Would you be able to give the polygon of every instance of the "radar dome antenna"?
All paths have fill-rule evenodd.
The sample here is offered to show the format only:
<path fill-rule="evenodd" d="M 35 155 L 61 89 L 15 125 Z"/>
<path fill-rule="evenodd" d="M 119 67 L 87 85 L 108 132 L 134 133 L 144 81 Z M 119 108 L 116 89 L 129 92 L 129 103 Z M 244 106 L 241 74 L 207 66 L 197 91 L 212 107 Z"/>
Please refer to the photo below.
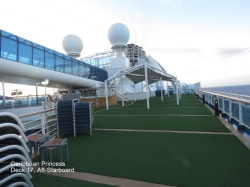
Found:
<path fill-rule="evenodd" d="M 81 39 L 77 36 L 73 34 L 68 34 L 70 35 L 65 36 L 62 42 L 62 46 L 67 55 L 68 55 L 74 58 L 80 57 L 81 52 L 83 48 L 83 43 Z"/>
<path fill-rule="evenodd" d="M 127 46 L 128 40 L 129 42 L 130 35 L 129 28 L 128 30 L 127 26 L 121 23 L 116 23 L 112 25 L 111 25 L 108 31 L 108 38 L 112 46 L 111 49 L 115 50 L 117 52 L 117 56 L 119 57 L 122 56 L 122 48 Z"/>

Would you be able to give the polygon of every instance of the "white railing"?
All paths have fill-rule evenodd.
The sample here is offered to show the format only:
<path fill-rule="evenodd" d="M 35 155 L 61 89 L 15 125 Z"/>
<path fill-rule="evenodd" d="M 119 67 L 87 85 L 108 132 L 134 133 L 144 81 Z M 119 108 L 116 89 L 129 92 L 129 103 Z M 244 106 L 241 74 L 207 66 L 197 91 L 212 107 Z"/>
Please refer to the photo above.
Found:
<path fill-rule="evenodd" d="M 51 109 L 41 111 L 17 116 L 23 121 L 25 121 L 25 117 L 26 118 L 40 114 L 42 116 L 38 118 L 37 119 L 25 122 L 22 123 L 27 131 L 32 130 L 36 130 L 35 132 L 27 136 L 29 136 L 39 132 L 40 133 L 49 135 L 50 139 L 52 139 L 56 137 L 58 137 L 57 130 L 57 125 L 56 112 L 55 108 L 51 108 Z M 54 118 L 51 118 L 52 117 Z"/>
<path fill-rule="evenodd" d="M 250 96 L 234 94 L 228 93 L 211 91 L 199 90 L 195 90 L 195 93 L 198 94 L 200 98 L 205 97 L 205 102 L 209 105 L 214 107 L 214 103 L 215 97 L 218 101 L 218 107 L 222 114 L 226 114 L 228 117 L 229 122 L 233 119 L 239 123 L 239 127 L 244 126 L 250 129 Z"/>

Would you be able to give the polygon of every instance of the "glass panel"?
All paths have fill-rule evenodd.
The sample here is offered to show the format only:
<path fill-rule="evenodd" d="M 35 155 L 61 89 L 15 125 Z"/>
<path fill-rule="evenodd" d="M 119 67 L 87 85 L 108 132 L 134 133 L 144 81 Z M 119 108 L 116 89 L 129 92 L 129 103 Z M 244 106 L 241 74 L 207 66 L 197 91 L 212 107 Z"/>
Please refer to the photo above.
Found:
<path fill-rule="evenodd" d="M 65 73 L 70 74 L 72 74 L 71 61 L 70 59 L 66 58 L 65 61 Z"/>
<path fill-rule="evenodd" d="M 45 68 L 47 69 L 54 70 L 55 61 L 54 60 L 54 55 L 50 53 L 46 52 L 45 53 Z"/>
<path fill-rule="evenodd" d="M 223 110 L 223 103 L 221 102 L 223 102 L 221 98 L 219 98 L 219 109 Z"/>
<path fill-rule="evenodd" d="M 229 101 L 228 100 L 224 100 L 225 112 L 229 114 Z"/>
<path fill-rule="evenodd" d="M 87 66 L 86 64 L 85 69 L 85 78 L 90 78 L 90 66 Z"/>
<path fill-rule="evenodd" d="M 33 44 L 31 42 L 27 40 L 20 37 L 18 37 L 18 41 L 21 43 L 23 43 L 31 46 Z"/>
<path fill-rule="evenodd" d="M 43 51 L 39 49 L 33 48 L 33 66 L 41 67 L 44 68 L 44 51 Z"/>
<path fill-rule="evenodd" d="M 9 38 L 14 39 L 12 40 L 17 40 L 17 36 L 7 32 L 3 31 L 1 31 L 1 35 L 6 37 Z"/>
<path fill-rule="evenodd" d="M 242 112 L 243 120 L 242 118 L 243 123 L 249 127 L 250 127 L 250 104 L 246 104 L 242 103 Z"/>
<path fill-rule="evenodd" d="M 96 72 L 96 68 L 92 67 L 90 69 L 90 77 L 88 78 L 95 80 L 99 79 L 98 78 Z"/>
<path fill-rule="evenodd" d="M 33 47 L 43 50 L 44 50 L 44 47 L 38 44 L 34 43 L 33 42 Z"/>
<path fill-rule="evenodd" d="M 54 53 L 54 51 L 48 48 L 44 47 L 45 51 L 50 53 Z"/>
<path fill-rule="evenodd" d="M 239 104 L 235 103 L 232 103 L 232 116 L 239 120 Z"/>
<path fill-rule="evenodd" d="M 8 59 L 13 61 L 17 61 L 17 42 L 11 39 L 5 38 L 6 37 L 1 37 L 1 58 L 3 58 Z"/>
<path fill-rule="evenodd" d="M 63 58 L 56 55 L 56 71 L 63 72 L 64 72 L 64 59 Z"/>
<path fill-rule="evenodd" d="M 86 79 L 86 72 L 85 69 L 86 71 L 85 66 L 87 65 L 80 63 L 79 64 L 79 76 L 81 77 L 85 77 Z"/>
<path fill-rule="evenodd" d="M 26 45 L 21 43 L 19 43 L 19 51 L 18 56 L 19 54 L 18 59 L 18 61 L 26 64 L 32 64 L 32 50 L 31 46 Z"/>
<path fill-rule="evenodd" d="M 78 76 L 78 61 L 74 60 L 72 60 L 72 74 Z"/>

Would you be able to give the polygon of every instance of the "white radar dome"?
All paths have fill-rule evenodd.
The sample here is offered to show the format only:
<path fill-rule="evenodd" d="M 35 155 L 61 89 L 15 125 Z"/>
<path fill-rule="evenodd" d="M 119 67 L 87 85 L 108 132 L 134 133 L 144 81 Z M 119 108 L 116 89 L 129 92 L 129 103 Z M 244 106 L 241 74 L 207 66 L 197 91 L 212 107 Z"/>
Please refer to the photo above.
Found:
<path fill-rule="evenodd" d="M 80 54 L 83 48 L 83 43 L 81 39 L 77 36 L 73 34 L 72 34 L 65 36 L 62 42 L 62 44 L 63 48 L 67 55 L 68 55 L 75 58 L 78 57 L 80 57 Z"/>
<path fill-rule="evenodd" d="M 130 35 L 129 28 L 128 30 L 127 26 L 121 23 L 116 23 L 112 25 L 111 25 L 108 31 L 108 38 L 113 48 L 117 46 L 127 46 L 128 40 L 129 42 Z"/>

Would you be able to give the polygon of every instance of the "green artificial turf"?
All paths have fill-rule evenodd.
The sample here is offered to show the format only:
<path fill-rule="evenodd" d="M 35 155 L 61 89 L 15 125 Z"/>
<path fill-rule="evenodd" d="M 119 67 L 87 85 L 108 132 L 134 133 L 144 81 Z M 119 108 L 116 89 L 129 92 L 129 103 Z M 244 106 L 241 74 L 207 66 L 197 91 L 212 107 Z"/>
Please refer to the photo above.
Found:
<path fill-rule="evenodd" d="M 67 136 L 69 143 L 70 162 L 66 166 L 70 168 L 74 167 L 76 171 L 91 173 L 109 176 L 118 177 L 176 186 L 181 187 L 209 187 L 213 186 L 226 187 L 236 187 L 234 186 L 248 187 L 250 183 L 250 172 L 249 168 L 250 162 L 250 152 L 234 135 L 215 135 L 193 134 L 164 133 L 132 132 L 121 132 L 99 131 L 94 131 L 92 136 L 88 135 Z"/>
<path fill-rule="evenodd" d="M 122 107 L 120 102 L 119 102 L 117 107 L 110 107 L 109 110 L 105 110 L 105 108 L 99 109 L 96 113 L 95 111 L 95 115 L 172 115 L 170 114 L 177 115 L 175 114 L 182 115 L 213 115 L 203 104 L 192 95 L 184 95 L 182 99 L 182 102 L 180 102 L 180 105 L 177 105 L 175 100 L 176 100 L 175 96 L 171 96 L 171 97 L 164 96 L 164 101 L 161 101 L 160 97 L 156 97 L 150 98 L 150 109 L 147 109 L 146 100 L 141 100 L 137 101 L 132 104 L 130 103 L 132 102 L 127 103 L 126 104 L 125 102 L 126 106 Z"/>
<path fill-rule="evenodd" d="M 135 109 L 135 110 L 123 108 L 124 109 L 114 109 L 104 110 L 97 113 L 94 115 L 177 115 L 175 114 L 182 115 L 214 115 L 206 108 L 168 108 L 164 108 L 146 109 Z"/>
<path fill-rule="evenodd" d="M 86 187 L 111 187 L 110 185 L 107 185 L 96 183 L 85 181 L 74 179 L 67 178 L 61 177 L 38 173 L 31 173 L 33 177 L 31 180 L 32 184 L 33 182 L 34 187 Z M 113 187 L 115 186 L 111 186 Z"/>
<path fill-rule="evenodd" d="M 97 128 L 118 129 L 126 129 L 149 130 L 164 130 L 187 131 L 192 131 L 213 132 L 231 132 L 214 116 L 158 116 L 154 117 L 150 116 L 121 116 L 95 116 L 93 128 Z"/>

